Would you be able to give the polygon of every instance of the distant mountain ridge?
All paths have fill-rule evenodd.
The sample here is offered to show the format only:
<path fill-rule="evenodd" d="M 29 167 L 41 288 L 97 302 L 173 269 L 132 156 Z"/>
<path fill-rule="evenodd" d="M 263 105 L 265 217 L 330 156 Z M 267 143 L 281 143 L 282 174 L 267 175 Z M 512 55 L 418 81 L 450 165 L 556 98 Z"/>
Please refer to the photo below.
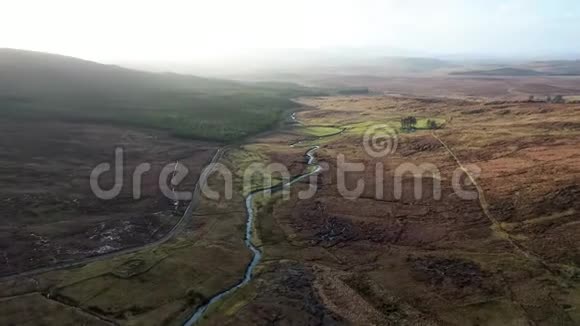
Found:
<path fill-rule="evenodd" d="M 436 58 L 420 57 L 387 57 L 376 60 L 381 63 L 392 67 L 396 67 L 401 70 L 405 70 L 411 72 L 426 72 L 444 68 L 457 67 L 458 65 L 448 61 Z"/>
<path fill-rule="evenodd" d="M 515 66 L 508 66 L 499 68 L 484 70 L 471 70 L 450 72 L 451 75 L 491 76 L 575 76 L 580 75 L 580 60 L 572 61 L 567 61 L 561 60 L 559 61 L 538 61 L 522 64 Z"/>
<path fill-rule="evenodd" d="M 455 72 L 449 73 L 452 75 L 464 75 L 485 76 L 542 76 L 548 74 L 537 71 L 529 69 L 509 68 L 497 68 L 499 69 L 483 70 L 475 70 Z"/>
<path fill-rule="evenodd" d="M 537 61 L 527 64 L 527 66 L 533 69 L 544 72 L 557 75 L 580 75 L 580 60 L 555 60 L 553 61 Z"/>

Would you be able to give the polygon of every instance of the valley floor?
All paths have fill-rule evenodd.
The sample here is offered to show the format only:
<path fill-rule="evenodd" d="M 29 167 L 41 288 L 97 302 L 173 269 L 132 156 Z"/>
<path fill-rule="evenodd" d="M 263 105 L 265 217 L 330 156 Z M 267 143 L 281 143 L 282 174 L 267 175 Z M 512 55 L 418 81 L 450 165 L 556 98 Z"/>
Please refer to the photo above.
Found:
<path fill-rule="evenodd" d="M 245 220 L 243 173 L 251 163 L 281 163 L 295 176 L 309 169 L 303 153 L 318 145 L 317 160 L 324 169 L 315 177 L 293 185 L 288 199 L 278 193 L 255 200 L 256 217 L 253 242 L 263 253 L 251 282 L 209 308 L 199 325 L 574 325 L 580 324 L 580 254 L 578 246 L 580 228 L 580 105 L 533 103 L 487 103 L 445 99 L 421 99 L 379 96 L 303 98 L 304 109 L 282 129 L 249 140 L 245 145 L 229 148 L 219 161 L 233 172 L 233 199 L 202 200 L 186 230 L 160 246 L 79 267 L 3 281 L 0 287 L 0 324 L 24 324 L 53 323 L 66 324 L 181 325 L 203 302 L 240 281 L 252 254 L 244 244 Z M 364 145 L 365 133 L 378 125 L 390 137 L 374 145 L 392 145 L 387 154 L 372 156 Z M 407 116 L 416 116 L 419 128 L 412 132 L 401 131 L 400 119 Z M 341 176 L 342 162 L 361 163 L 364 169 Z M 225 179 L 216 173 L 208 180 L 211 189 L 222 189 Z M 298 199 L 299 193 L 315 185 L 318 191 L 307 199 Z M 345 190 L 354 190 L 362 183 L 361 194 L 345 199 Z M 428 119 L 436 122 L 438 129 L 426 129 Z M 257 179 L 250 184 L 257 190 L 263 180 Z M 22 315 L 23 306 L 30 313 Z"/>

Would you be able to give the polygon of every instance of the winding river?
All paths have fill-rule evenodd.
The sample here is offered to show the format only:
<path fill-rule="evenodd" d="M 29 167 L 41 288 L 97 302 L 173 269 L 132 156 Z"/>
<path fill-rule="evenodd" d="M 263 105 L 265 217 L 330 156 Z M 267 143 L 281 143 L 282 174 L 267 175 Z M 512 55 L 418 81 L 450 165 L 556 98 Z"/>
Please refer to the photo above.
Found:
<path fill-rule="evenodd" d="M 314 167 L 312 171 L 296 176 L 289 181 L 281 185 L 277 185 L 267 188 L 259 189 L 248 194 L 245 200 L 247 218 L 244 242 L 253 255 L 252 259 L 246 268 L 243 279 L 233 286 L 221 292 L 214 296 L 206 303 L 197 309 L 193 315 L 183 324 L 187 326 L 195 325 L 204 315 L 210 306 L 226 297 L 247 284 L 252 280 L 253 272 L 256 267 L 262 258 L 262 251 L 252 243 L 252 238 L 255 216 L 255 211 L 253 206 L 254 196 L 261 193 L 270 192 L 274 193 L 287 188 L 293 184 L 321 171 L 321 166 L 316 164 L 315 152 L 319 149 L 319 146 L 314 146 L 305 153 L 306 164 L 310 167 Z"/>

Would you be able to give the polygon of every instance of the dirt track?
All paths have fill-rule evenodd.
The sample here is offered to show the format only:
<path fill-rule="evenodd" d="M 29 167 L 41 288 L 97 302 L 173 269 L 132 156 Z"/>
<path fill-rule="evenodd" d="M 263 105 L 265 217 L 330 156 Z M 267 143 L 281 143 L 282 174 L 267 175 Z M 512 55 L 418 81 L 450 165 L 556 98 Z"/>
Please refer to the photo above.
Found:
<path fill-rule="evenodd" d="M 238 325 L 270 320 L 271 316 L 282 316 L 314 325 L 323 318 L 333 324 L 460 325 L 574 325 L 580 322 L 577 306 L 579 276 L 577 248 L 570 239 L 578 240 L 576 203 L 580 199 L 574 190 L 579 176 L 576 122 L 580 108 L 573 105 L 540 105 L 529 103 L 483 104 L 469 101 L 361 96 L 310 100 L 306 103 L 319 109 L 298 113 L 297 119 L 319 125 L 340 125 L 346 128 L 345 134 L 322 143 L 318 158 L 331 167 L 318 177 L 318 192 L 314 198 L 298 201 L 295 191 L 289 202 L 277 197 L 264 206 L 256 225 L 264 253 L 263 274 L 257 275 L 255 284 L 246 295 L 254 299 L 233 298 L 226 300 L 206 325 Z M 398 150 L 387 158 L 375 159 L 365 154 L 361 143 L 366 124 L 390 123 L 406 115 L 451 121 L 434 135 L 428 130 L 400 134 Z M 403 177 L 402 199 L 394 196 L 392 179 L 398 165 L 432 163 L 439 169 L 440 177 L 422 176 L 422 198 L 414 197 L 415 176 Z M 337 190 L 337 154 L 344 154 L 348 162 L 364 163 L 365 171 L 346 175 L 346 187 L 351 190 L 363 179 L 364 190 L 360 197 L 348 201 Z M 293 164 L 290 156 L 279 152 L 286 140 L 282 136 L 261 138 L 257 147 L 289 165 Z M 463 186 L 479 195 L 472 200 L 460 199 L 451 186 L 451 179 L 458 168 L 470 183 Z M 293 289 L 317 294 L 304 313 L 294 312 Z M 374 167 L 378 161 L 385 166 L 384 183 L 378 184 Z M 477 178 L 467 172 L 467 163 L 481 166 L 482 174 Z M 441 183 L 441 200 L 436 199 L 432 190 L 437 177 Z M 376 185 L 384 185 L 382 196 L 377 198 Z M 269 274 L 273 270 L 283 275 L 273 280 Z M 526 220 L 521 221 L 518 211 L 526 212 Z M 309 275 L 298 282 L 295 275 Z M 523 192 L 528 187 L 535 192 Z"/>
<path fill-rule="evenodd" d="M 157 180 L 161 167 L 178 159 L 189 168 L 189 176 L 180 184 L 179 189 L 193 189 L 203 167 L 216 147 L 209 144 L 172 139 L 161 133 L 137 130 L 127 130 L 104 126 L 54 122 L 43 124 L 33 121 L 3 121 L 0 145 L 4 154 L 0 157 L 3 167 L 0 183 L 4 186 L 0 192 L 1 210 L 0 223 L 0 244 L 5 262 L 0 269 L 4 276 L 11 274 L 31 275 L 59 268 L 75 266 L 88 262 L 134 251 L 145 245 L 164 242 L 182 228 L 191 213 L 190 203 L 176 207 L 160 193 Z M 88 182 L 91 169 L 101 162 L 113 162 L 112 154 L 115 146 L 121 146 L 125 149 L 124 184 L 120 196 L 110 201 L 96 199 L 90 190 Z M 144 162 L 152 163 L 152 170 L 143 176 L 142 199 L 134 200 L 131 191 L 132 173 L 136 165 Z M 102 187 L 107 189 L 113 177 L 109 172 L 102 176 Z M 219 159 L 219 152 L 214 155 L 214 160 Z"/>
<path fill-rule="evenodd" d="M 80 266 L 93 262 L 110 259 L 114 257 L 124 255 L 158 246 L 164 243 L 182 231 L 187 225 L 191 223 L 193 213 L 199 204 L 201 193 L 201 185 L 207 182 L 207 178 L 213 171 L 213 164 L 218 162 L 226 148 L 221 148 L 216 151 L 208 165 L 208 168 L 204 169 L 195 185 L 193 193 L 193 198 L 189 203 L 184 213 L 170 230 L 157 240 L 138 246 L 112 251 L 105 254 L 94 256 L 72 261 L 68 261 L 53 265 L 26 271 L 7 276 L 1 277 L 0 281 L 5 281 L 16 278 L 27 277 L 52 271 Z"/>
<path fill-rule="evenodd" d="M 403 325 L 575 325 L 579 323 L 580 274 L 578 267 L 579 194 L 578 106 L 528 103 L 483 103 L 458 100 L 372 96 L 312 99 L 313 110 L 298 112 L 297 119 L 317 125 L 344 126 L 342 134 L 319 140 L 318 160 L 329 165 L 314 180 L 318 190 L 313 198 L 299 200 L 296 193 L 309 187 L 306 183 L 295 183 L 289 201 L 275 195 L 271 200 L 256 200 L 254 242 L 264 255 L 255 270 L 254 280 L 225 299 L 207 314 L 204 325 L 249 325 L 285 322 L 303 325 L 350 325 L 354 324 Z M 73 306 L 120 324 L 140 323 L 150 325 L 182 321 L 214 295 L 238 283 L 252 257 L 242 241 L 245 224 L 242 195 L 234 194 L 235 200 L 202 201 L 191 228 L 160 247 L 79 268 L 37 275 L 38 285 L 5 283 L 3 293 L 7 296 L 4 320 L 19 320 L 11 306 L 35 303 L 17 294 L 39 290 Z M 308 141 L 293 148 L 287 147 L 305 136 L 289 128 L 255 137 L 251 143 L 229 151 L 220 160 L 239 176 L 251 162 L 275 162 L 287 165 L 293 175 L 305 169 L 304 161 L 297 159 Z M 360 143 L 368 125 L 397 122 L 406 114 L 448 122 L 432 136 L 430 129 L 400 133 L 397 151 L 379 159 L 368 157 Z M 393 179 L 396 168 L 405 163 L 431 163 L 439 169 L 439 175 L 422 175 L 422 198 L 415 198 L 416 175 L 403 175 L 401 199 L 395 196 Z M 364 191 L 358 199 L 345 199 L 337 189 L 337 154 L 344 154 L 348 162 L 361 162 L 366 167 L 364 172 L 347 174 L 346 187 L 352 189 L 363 179 Z M 463 172 L 461 181 L 477 181 L 475 186 L 463 182 L 465 189 L 479 194 L 479 198 L 462 199 L 450 185 L 455 171 Z M 468 164 L 475 164 L 483 170 L 479 176 L 464 173 Z M 376 179 L 376 163 L 384 164 L 384 181 Z M 217 190 L 222 180 L 214 176 L 207 181 Z M 47 304 L 39 308 L 48 316 L 55 314 Z M 442 184 L 440 200 L 433 189 L 438 181 Z M 383 186 L 382 196 L 377 198 L 376 187 Z"/>

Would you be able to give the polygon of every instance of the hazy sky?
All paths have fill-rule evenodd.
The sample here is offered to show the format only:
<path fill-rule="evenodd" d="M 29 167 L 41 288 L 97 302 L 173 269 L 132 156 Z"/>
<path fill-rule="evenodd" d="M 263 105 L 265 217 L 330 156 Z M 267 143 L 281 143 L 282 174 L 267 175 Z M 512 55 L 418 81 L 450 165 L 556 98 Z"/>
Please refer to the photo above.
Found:
<path fill-rule="evenodd" d="M 19 48 L 58 53 L 106 62 L 119 61 L 194 61 L 225 58 L 264 49 L 297 48 L 313 49 L 339 47 L 379 47 L 403 49 L 425 54 L 440 53 L 523 54 L 580 53 L 580 0 L 313 0 L 124 0 L 81 1 L 77 0 L 0 0 L 0 47 Z"/>

